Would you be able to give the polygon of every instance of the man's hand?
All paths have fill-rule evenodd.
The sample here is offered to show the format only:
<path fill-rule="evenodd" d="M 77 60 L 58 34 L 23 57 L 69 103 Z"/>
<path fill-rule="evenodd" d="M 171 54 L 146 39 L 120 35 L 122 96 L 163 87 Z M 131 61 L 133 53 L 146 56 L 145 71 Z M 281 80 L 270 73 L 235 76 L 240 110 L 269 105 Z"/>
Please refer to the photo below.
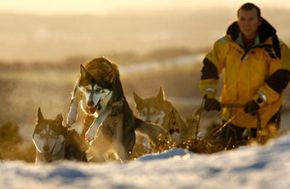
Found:
<path fill-rule="evenodd" d="M 245 104 L 244 108 L 244 112 L 245 112 L 254 116 L 256 115 L 260 107 L 259 106 L 254 100 L 252 100 Z"/>
<path fill-rule="evenodd" d="M 210 98 L 204 97 L 205 101 L 204 105 L 204 109 L 207 111 L 211 111 L 214 110 L 219 111 L 221 110 L 221 106 L 220 102 L 216 99 L 214 98 Z"/>

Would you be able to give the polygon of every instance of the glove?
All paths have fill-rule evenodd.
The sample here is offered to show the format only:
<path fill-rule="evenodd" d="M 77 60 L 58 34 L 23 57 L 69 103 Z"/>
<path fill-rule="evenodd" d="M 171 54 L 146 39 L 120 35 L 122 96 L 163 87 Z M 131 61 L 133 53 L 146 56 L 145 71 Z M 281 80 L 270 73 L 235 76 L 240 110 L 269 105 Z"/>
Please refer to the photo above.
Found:
<path fill-rule="evenodd" d="M 250 114 L 254 116 L 256 115 L 260 107 L 254 100 L 252 100 L 245 104 L 244 108 L 244 112 Z"/>
<path fill-rule="evenodd" d="M 204 105 L 204 109 L 207 111 L 211 111 L 213 110 L 220 111 L 221 109 L 221 105 L 219 101 L 214 98 L 210 98 L 204 97 L 205 101 Z"/>

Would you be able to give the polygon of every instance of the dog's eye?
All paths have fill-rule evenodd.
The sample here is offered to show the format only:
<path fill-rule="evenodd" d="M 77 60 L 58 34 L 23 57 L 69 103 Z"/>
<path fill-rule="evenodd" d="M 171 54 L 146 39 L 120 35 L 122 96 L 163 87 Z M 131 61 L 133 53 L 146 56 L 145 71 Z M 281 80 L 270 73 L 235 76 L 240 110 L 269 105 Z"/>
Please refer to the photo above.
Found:
<path fill-rule="evenodd" d="M 169 132 L 171 134 L 172 134 L 176 131 L 174 129 L 170 129 Z"/>
<path fill-rule="evenodd" d="M 50 137 L 57 137 L 56 133 L 54 132 L 50 132 Z"/>
<path fill-rule="evenodd" d="M 40 132 L 39 135 L 41 137 L 45 137 L 46 136 L 46 132 Z"/>
<path fill-rule="evenodd" d="M 97 93 L 104 93 L 106 91 L 104 89 L 100 88 L 96 88 L 95 91 Z"/>
<path fill-rule="evenodd" d="M 84 87 L 84 89 L 86 92 L 90 92 L 92 90 L 90 88 L 86 87 Z"/>

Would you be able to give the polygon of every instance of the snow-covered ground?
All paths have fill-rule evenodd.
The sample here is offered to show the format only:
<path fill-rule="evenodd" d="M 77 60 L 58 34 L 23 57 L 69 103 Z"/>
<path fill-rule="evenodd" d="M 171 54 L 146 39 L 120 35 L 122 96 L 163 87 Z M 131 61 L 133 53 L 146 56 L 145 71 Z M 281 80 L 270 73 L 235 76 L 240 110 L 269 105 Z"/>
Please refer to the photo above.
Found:
<path fill-rule="evenodd" d="M 147 188 L 167 188 L 205 189 L 221 189 L 230 188 L 235 189 L 239 188 L 248 189 L 290 189 L 290 134 L 277 139 L 264 146 L 251 146 L 245 147 L 235 150 L 208 155 L 194 154 L 182 149 L 176 149 L 160 154 L 145 156 L 137 160 L 121 164 L 119 163 L 105 163 L 101 164 L 89 163 L 89 164 L 70 162 L 59 162 L 54 164 L 44 165 L 35 165 L 22 162 L 0 162 L 0 188 L 11 189 L 21 188 L 32 189 L 64 188 L 73 189 L 89 189 L 112 188 L 116 189 Z"/>
<path fill-rule="evenodd" d="M 66 189 L 104 189 L 102 188 L 125 189 L 149 188 L 168 189 L 178 188 L 189 189 L 240 189 L 290 189 L 290 132 L 289 134 L 272 141 L 265 146 L 248 146 L 235 150 L 208 155 L 195 154 L 182 149 L 175 149 L 159 154 L 143 156 L 137 160 L 121 164 L 119 163 L 105 163 L 101 164 L 91 163 L 87 164 L 72 162 L 61 162 L 45 165 L 35 165 L 17 161 L 0 161 L 0 189 Z M 133 73 L 145 72 L 151 70 L 159 71 L 165 69 L 171 69 L 179 65 L 182 67 L 190 65 L 198 60 L 201 60 L 201 56 L 187 56 L 166 62 L 155 62 L 140 64 L 136 67 L 120 67 L 120 71 L 129 75 Z M 282 115 L 282 128 L 290 127 L 290 114 Z M 187 99 L 182 103 L 189 103 Z M 30 140 L 31 134 L 28 135 Z"/>

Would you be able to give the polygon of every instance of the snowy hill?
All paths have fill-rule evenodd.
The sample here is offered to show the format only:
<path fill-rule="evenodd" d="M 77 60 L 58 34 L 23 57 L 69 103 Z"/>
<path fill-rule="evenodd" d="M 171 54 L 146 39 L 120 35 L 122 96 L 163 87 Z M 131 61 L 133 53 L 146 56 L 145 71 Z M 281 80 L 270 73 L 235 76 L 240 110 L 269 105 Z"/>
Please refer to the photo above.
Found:
<path fill-rule="evenodd" d="M 131 188 L 195 188 L 200 189 L 209 188 L 222 189 L 226 188 L 269 189 L 290 189 L 290 133 L 262 147 L 253 145 L 236 150 L 208 155 L 193 154 L 185 150 L 176 149 L 160 154 L 152 155 L 148 155 L 137 160 L 122 164 L 116 163 L 112 163 L 96 164 L 92 163 L 88 164 L 69 162 L 63 162 L 47 165 L 36 165 L 19 162 L 0 162 L 0 188 L 10 189 L 25 188 L 33 189 L 62 188 L 76 189 L 79 188 L 89 189 L 104 188 L 114 188 L 118 189 Z"/>

